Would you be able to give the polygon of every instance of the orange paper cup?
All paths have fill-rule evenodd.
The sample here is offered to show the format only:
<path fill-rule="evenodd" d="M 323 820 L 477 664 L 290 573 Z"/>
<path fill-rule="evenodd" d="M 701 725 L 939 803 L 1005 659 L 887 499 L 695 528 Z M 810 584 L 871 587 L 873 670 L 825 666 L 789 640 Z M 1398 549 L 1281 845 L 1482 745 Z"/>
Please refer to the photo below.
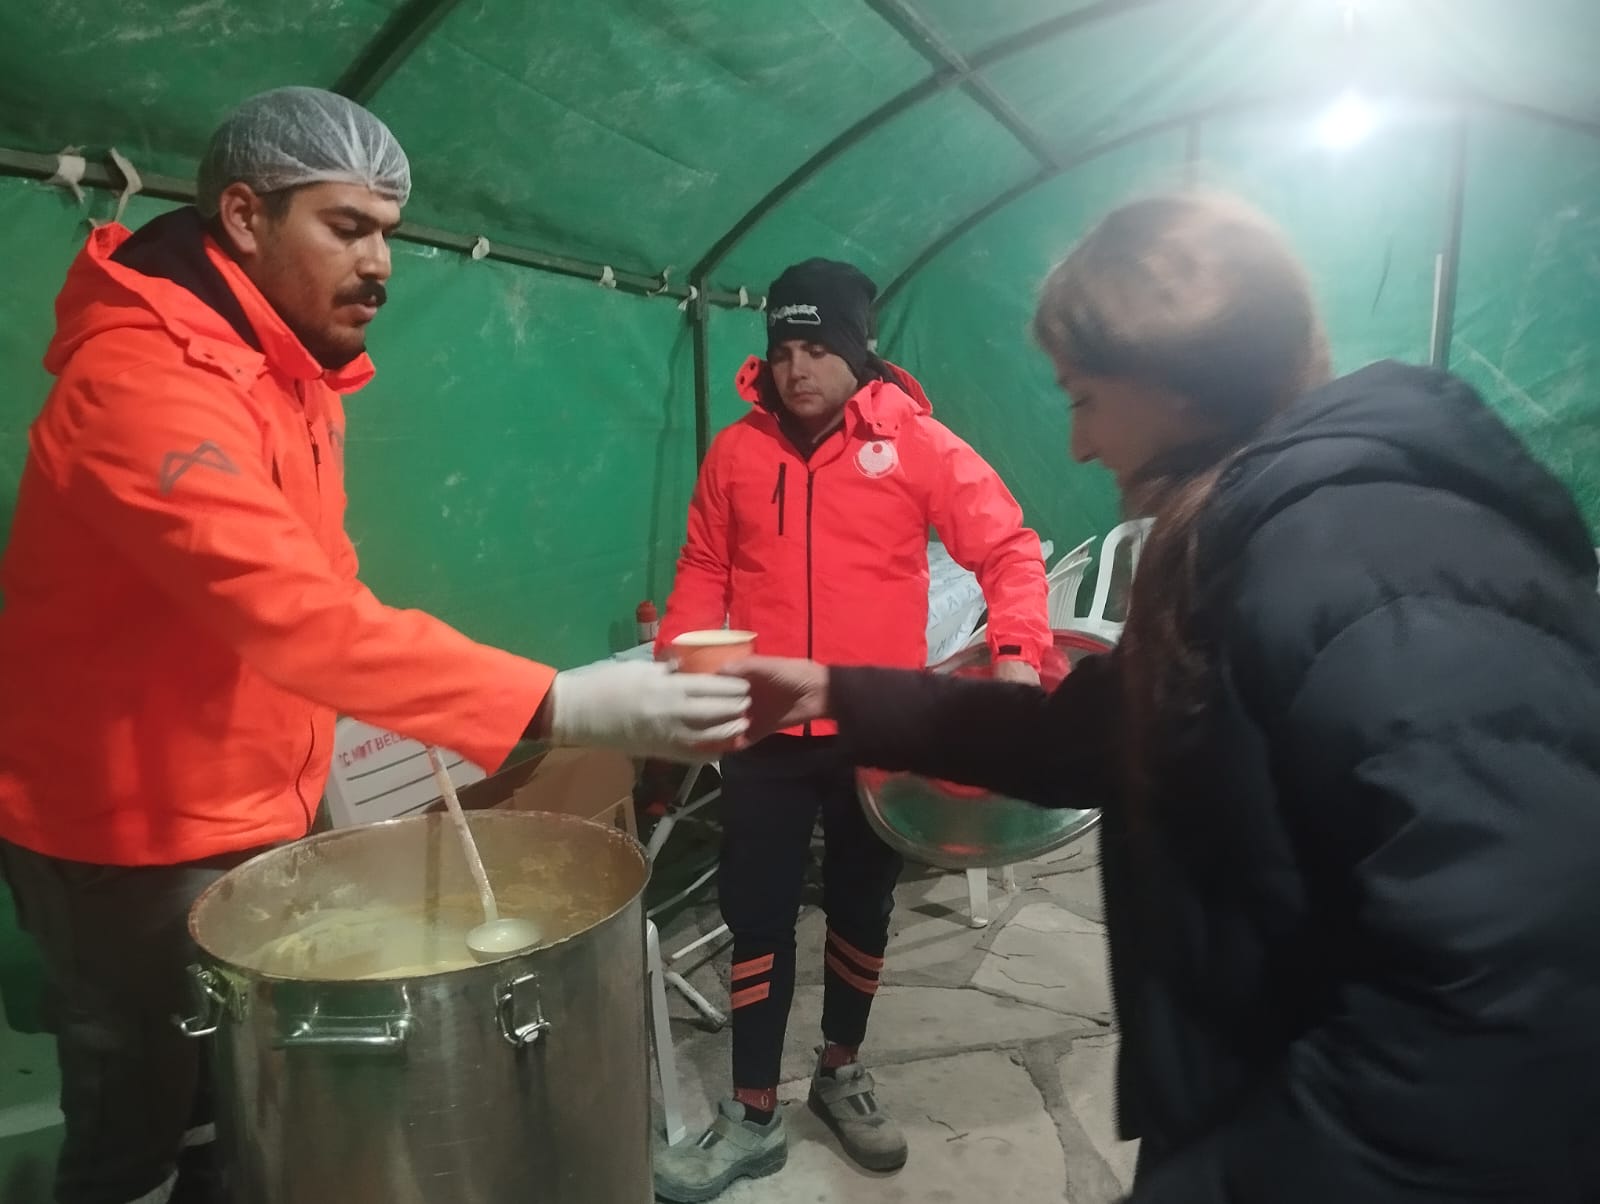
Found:
<path fill-rule="evenodd" d="M 731 630 L 702 630 L 684 633 L 671 642 L 672 654 L 681 672 L 704 674 L 714 674 L 726 665 L 753 655 L 756 636 L 754 632 Z"/>

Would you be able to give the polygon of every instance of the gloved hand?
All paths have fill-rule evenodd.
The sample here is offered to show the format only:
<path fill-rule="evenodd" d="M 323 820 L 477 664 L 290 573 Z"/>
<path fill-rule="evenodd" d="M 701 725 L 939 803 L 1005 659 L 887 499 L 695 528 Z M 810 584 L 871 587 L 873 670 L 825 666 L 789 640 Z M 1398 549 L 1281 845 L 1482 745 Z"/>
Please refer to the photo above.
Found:
<path fill-rule="evenodd" d="M 749 727 L 750 685 L 742 679 L 706 674 L 677 673 L 664 663 L 620 662 L 580 671 L 557 673 L 550 691 L 550 736 L 556 743 L 609 746 L 636 755 L 695 762 L 707 760 L 733 748 Z"/>

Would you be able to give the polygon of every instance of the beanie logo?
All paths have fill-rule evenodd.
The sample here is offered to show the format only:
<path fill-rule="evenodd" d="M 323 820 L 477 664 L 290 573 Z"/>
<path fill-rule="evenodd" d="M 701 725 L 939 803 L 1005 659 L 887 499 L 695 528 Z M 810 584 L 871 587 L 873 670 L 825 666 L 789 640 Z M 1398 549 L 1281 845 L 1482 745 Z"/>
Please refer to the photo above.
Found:
<path fill-rule="evenodd" d="M 822 320 L 818 309 L 815 305 L 799 304 L 789 304 L 770 312 L 768 318 L 769 327 L 782 323 L 797 325 L 822 326 Z"/>
<path fill-rule="evenodd" d="M 856 465 L 863 475 L 870 479 L 880 479 L 892 473 L 899 465 L 898 453 L 893 443 L 885 440 L 879 440 L 863 445 L 856 457 Z"/>

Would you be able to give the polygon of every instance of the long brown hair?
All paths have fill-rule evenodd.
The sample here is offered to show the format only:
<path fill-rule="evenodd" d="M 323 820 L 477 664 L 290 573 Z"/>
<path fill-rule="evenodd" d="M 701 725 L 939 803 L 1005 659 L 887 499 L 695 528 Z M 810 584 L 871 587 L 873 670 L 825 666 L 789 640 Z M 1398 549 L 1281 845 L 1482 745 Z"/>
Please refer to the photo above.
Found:
<path fill-rule="evenodd" d="M 1133 513 L 1156 520 L 1139 561 L 1119 651 L 1125 692 L 1127 766 L 1133 789 L 1143 786 L 1159 731 L 1194 714 L 1212 658 L 1193 627 L 1199 521 L 1229 464 L 1278 412 L 1331 376 L 1327 341 L 1306 272 L 1280 231 L 1267 217 L 1232 196 L 1190 192 L 1150 197 L 1120 207 L 1104 218 L 1051 273 L 1043 288 L 1034 321 L 1034 336 L 1059 367 L 1162 386 L 1188 401 L 1213 437 L 1149 467 L 1124 502 Z"/>

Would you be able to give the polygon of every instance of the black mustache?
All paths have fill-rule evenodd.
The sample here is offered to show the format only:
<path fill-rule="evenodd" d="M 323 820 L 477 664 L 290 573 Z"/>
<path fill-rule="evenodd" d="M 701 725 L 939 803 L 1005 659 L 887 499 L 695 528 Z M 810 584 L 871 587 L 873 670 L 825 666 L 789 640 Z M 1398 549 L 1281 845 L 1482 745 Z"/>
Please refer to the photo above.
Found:
<path fill-rule="evenodd" d="M 338 300 L 339 304 L 369 304 L 380 308 L 387 303 L 388 296 L 386 287 L 379 281 L 367 281 L 357 289 L 339 295 Z"/>

